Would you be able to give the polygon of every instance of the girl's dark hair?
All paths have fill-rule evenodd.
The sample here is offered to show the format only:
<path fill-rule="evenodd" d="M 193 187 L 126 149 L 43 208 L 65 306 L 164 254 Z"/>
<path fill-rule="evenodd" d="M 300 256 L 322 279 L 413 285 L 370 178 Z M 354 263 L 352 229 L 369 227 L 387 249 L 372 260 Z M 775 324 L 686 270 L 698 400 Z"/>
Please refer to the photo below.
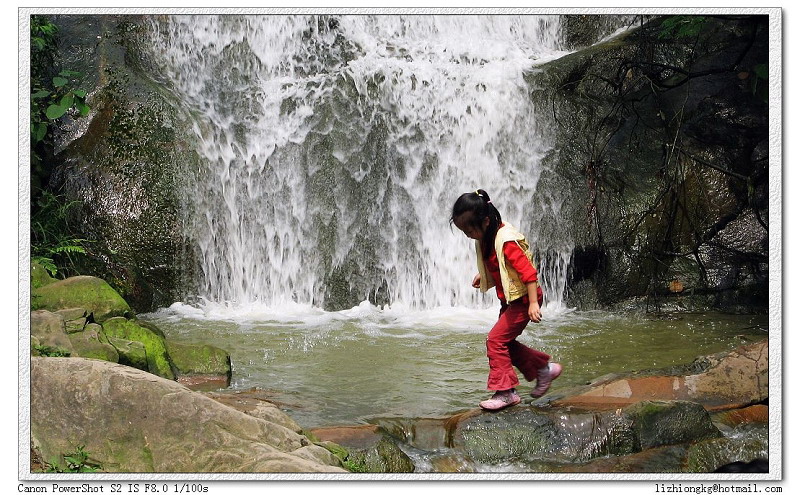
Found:
<path fill-rule="evenodd" d="M 466 213 L 472 213 L 467 223 L 476 228 L 481 229 L 484 219 L 489 218 L 489 223 L 484 233 L 481 247 L 483 256 L 488 259 L 493 249 L 495 236 L 502 222 L 501 214 L 492 203 L 488 194 L 483 188 L 476 191 L 465 193 L 459 196 L 453 207 L 450 219 L 451 224 L 455 222 L 455 219 Z"/>

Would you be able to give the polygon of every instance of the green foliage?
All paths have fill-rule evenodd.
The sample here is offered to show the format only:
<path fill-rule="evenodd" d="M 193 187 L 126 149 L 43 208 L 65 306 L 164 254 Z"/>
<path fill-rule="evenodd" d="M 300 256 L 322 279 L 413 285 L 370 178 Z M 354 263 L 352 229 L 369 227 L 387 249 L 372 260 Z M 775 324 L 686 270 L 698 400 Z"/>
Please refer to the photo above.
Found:
<path fill-rule="evenodd" d="M 47 472 L 56 473 L 87 473 L 96 472 L 103 469 L 99 463 L 89 462 L 89 455 L 84 449 L 85 446 L 81 445 L 76 448 L 75 452 L 65 454 L 63 457 L 63 463 L 58 459 L 52 459 L 48 466 Z"/>
<path fill-rule="evenodd" d="M 342 461 L 343 467 L 349 471 L 355 473 L 363 473 L 367 472 L 366 466 L 364 464 L 348 459 Z"/>
<path fill-rule="evenodd" d="M 68 217 L 71 209 L 77 205 L 76 201 L 68 202 L 62 197 L 44 191 L 35 203 L 31 218 L 31 261 L 41 264 L 53 277 L 60 271 L 74 269 L 76 255 L 86 255 L 85 245 L 90 241 L 78 237 L 70 231 Z"/>
<path fill-rule="evenodd" d="M 698 35 L 703 28 L 706 21 L 706 17 L 700 16 L 682 15 L 684 16 L 671 16 L 664 20 L 661 25 L 661 31 L 658 35 L 658 39 L 694 37 Z"/>
<path fill-rule="evenodd" d="M 33 348 L 40 356 L 53 357 L 68 357 L 72 354 L 68 350 L 58 347 L 54 347 L 43 345 L 34 345 Z"/>
<path fill-rule="evenodd" d="M 35 15 L 31 17 L 30 32 L 30 57 L 31 63 L 30 86 L 30 139 L 32 187 L 34 196 L 46 184 L 53 166 L 48 160 L 52 155 L 52 135 L 55 122 L 66 115 L 76 118 L 88 115 L 90 108 L 86 102 L 87 92 L 78 88 L 79 81 L 83 78 L 83 74 L 75 71 L 56 69 L 57 26 L 44 16 Z"/>

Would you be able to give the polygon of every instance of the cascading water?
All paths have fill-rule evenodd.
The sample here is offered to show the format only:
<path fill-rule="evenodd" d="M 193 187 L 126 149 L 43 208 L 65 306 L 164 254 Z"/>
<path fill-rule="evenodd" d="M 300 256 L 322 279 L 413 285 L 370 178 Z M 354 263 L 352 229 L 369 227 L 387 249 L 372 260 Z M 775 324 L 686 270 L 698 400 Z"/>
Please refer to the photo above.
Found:
<path fill-rule="evenodd" d="M 185 202 L 187 236 L 196 247 L 200 271 L 199 294 L 205 301 L 239 307 L 256 303 L 269 307 L 298 303 L 333 309 L 349 308 L 364 300 L 412 309 L 458 306 L 483 307 L 496 303 L 469 286 L 475 270 L 473 244 L 448 223 L 449 211 L 460 192 L 486 188 L 506 220 L 520 228 L 537 248 L 542 282 L 550 308 L 562 308 L 572 240 L 539 235 L 539 224 L 555 222 L 560 211 L 552 193 L 540 194 L 536 186 L 543 171 L 542 158 L 550 148 L 545 117 L 536 113 L 522 74 L 544 61 L 561 55 L 559 16 L 189 16 L 154 19 L 153 54 L 167 83 L 191 109 L 202 167 L 186 179 Z"/>

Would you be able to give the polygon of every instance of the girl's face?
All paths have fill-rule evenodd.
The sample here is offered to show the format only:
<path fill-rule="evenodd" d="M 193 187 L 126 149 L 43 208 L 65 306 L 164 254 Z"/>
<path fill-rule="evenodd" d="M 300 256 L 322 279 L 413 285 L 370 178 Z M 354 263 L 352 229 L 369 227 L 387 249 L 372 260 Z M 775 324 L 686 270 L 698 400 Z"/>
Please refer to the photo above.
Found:
<path fill-rule="evenodd" d="M 474 239 L 479 241 L 482 240 L 484 234 L 489 224 L 490 220 L 488 217 L 484 218 L 479 227 L 473 224 L 473 213 L 469 212 L 466 212 L 454 219 L 454 224 L 469 238 Z"/>

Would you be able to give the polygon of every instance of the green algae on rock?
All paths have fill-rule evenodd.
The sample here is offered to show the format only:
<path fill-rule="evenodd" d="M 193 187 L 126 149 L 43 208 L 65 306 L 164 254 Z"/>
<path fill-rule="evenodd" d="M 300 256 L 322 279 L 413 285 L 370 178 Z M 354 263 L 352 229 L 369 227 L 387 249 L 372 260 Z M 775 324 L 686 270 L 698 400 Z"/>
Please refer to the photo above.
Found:
<path fill-rule="evenodd" d="M 123 316 L 130 313 L 131 309 L 126 301 L 106 282 L 99 278 L 91 276 L 75 276 L 40 287 L 32 291 L 32 305 L 36 309 L 41 309 L 52 311 L 80 307 L 92 314 L 95 321 L 100 322 L 112 317 Z"/>
<path fill-rule="evenodd" d="M 175 374 L 172 368 L 172 364 L 168 354 L 165 342 L 163 338 L 152 331 L 139 325 L 135 322 L 121 317 L 115 317 L 104 322 L 103 327 L 107 335 L 110 337 L 140 342 L 145 346 L 148 371 L 159 376 L 173 380 L 175 379 Z"/>

